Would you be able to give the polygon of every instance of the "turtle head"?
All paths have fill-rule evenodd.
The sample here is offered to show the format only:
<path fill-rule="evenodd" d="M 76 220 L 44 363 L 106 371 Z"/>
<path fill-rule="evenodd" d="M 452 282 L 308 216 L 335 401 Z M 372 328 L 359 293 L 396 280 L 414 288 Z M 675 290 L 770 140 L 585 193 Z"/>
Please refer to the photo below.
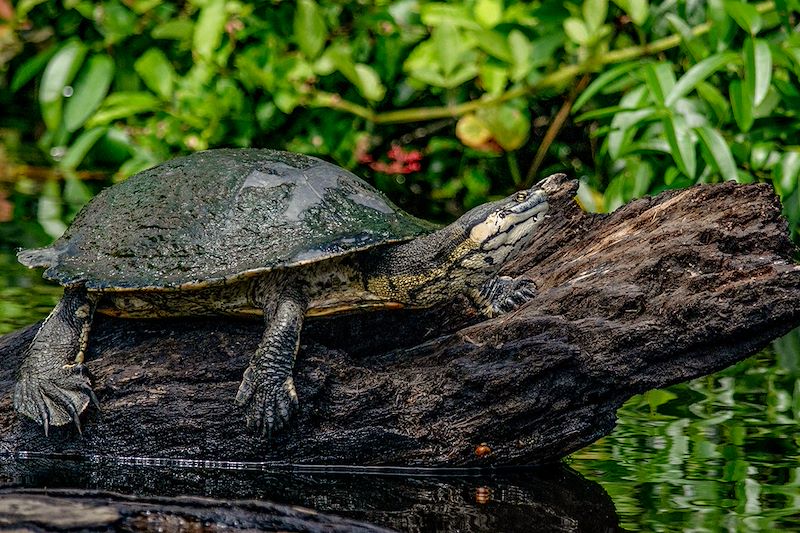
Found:
<path fill-rule="evenodd" d="M 546 193 L 539 188 L 519 191 L 505 199 L 480 205 L 463 215 L 457 222 L 465 229 L 468 238 L 474 246 L 471 252 L 464 257 L 463 264 L 473 269 L 480 268 L 485 271 L 496 271 L 504 262 L 517 253 L 529 243 L 537 226 L 542 222 L 549 207 Z"/>

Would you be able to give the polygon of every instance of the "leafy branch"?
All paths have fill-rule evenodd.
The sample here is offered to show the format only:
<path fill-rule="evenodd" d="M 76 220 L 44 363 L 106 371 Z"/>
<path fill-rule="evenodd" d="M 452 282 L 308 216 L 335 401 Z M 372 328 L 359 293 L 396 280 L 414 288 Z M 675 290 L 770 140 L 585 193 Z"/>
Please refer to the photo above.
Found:
<path fill-rule="evenodd" d="M 653 55 L 679 46 L 686 36 L 699 37 L 709 32 L 713 26 L 712 22 L 708 21 L 691 28 L 687 34 L 673 34 L 645 44 L 632 46 L 597 54 L 582 62 L 565 66 L 556 71 L 544 76 L 534 83 L 518 86 L 496 96 L 488 96 L 454 105 L 411 108 L 382 112 L 376 112 L 369 108 L 341 98 L 339 95 L 323 91 L 315 92 L 307 105 L 314 107 L 328 108 L 349 113 L 376 124 L 393 124 L 419 122 L 444 118 L 459 117 L 478 110 L 542 91 L 546 89 L 560 87 L 579 76 L 597 71 L 602 66 Z M 776 10 L 775 2 L 769 1 L 757 4 L 755 8 L 760 15 Z"/>

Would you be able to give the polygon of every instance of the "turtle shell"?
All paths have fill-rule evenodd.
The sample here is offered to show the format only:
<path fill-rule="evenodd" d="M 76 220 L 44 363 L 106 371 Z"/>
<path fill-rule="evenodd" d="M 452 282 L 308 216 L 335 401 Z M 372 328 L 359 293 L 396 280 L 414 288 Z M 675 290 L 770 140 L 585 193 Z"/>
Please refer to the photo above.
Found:
<path fill-rule="evenodd" d="M 406 241 L 433 230 L 433 226 L 402 211 L 371 186 L 344 169 L 313 157 L 264 149 L 218 149 L 177 158 L 137 174 L 97 195 L 78 215 L 64 235 L 47 248 L 20 251 L 18 260 L 29 267 L 48 267 L 43 276 L 67 286 L 81 284 L 95 290 L 162 289 L 199 287 L 280 268 L 292 267 L 363 250 L 383 244 Z"/>

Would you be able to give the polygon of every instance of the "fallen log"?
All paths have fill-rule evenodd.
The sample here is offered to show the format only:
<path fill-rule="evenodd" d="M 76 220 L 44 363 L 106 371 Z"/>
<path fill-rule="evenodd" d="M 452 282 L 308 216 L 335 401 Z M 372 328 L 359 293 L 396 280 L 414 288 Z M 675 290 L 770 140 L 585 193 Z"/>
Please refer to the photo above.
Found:
<path fill-rule="evenodd" d="M 0 453 L 28 451 L 90 455 L 166 457 L 190 459 L 362 465 L 475 466 L 552 463 L 613 430 L 617 408 L 632 395 L 717 371 L 752 354 L 800 322 L 800 269 L 791 262 L 793 250 L 777 199 L 768 185 L 701 185 L 634 201 L 609 215 L 587 214 L 574 201 L 575 183 L 564 179 L 550 182 L 551 210 L 532 245 L 503 274 L 530 276 L 539 290 L 535 299 L 507 316 L 480 321 L 466 300 L 431 310 L 361 314 L 307 321 L 295 373 L 301 408 L 291 427 L 267 443 L 248 432 L 233 401 L 243 369 L 261 334 L 260 323 L 231 319 L 126 320 L 101 318 L 96 323 L 87 360 L 103 410 L 88 410 L 82 436 L 70 427 L 45 438 L 40 427 L 12 413 L 13 374 L 37 326 L 0 338 Z"/>

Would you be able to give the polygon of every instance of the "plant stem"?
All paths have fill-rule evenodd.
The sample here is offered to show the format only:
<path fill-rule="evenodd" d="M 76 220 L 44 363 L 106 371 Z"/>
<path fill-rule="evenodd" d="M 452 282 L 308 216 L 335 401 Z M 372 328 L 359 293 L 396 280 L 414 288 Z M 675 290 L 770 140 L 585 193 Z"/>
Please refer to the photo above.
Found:
<path fill-rule="evenodd" d="M 589 74 L 584 74 L 578 83 L 573 87 L 568 96 L 551 122 L 538 148 L 532 163 L 527 173 L 523 186 L 527 188 L 531 186 L 542 163 L 548 151 L 550 146 L 557 136 L 562 127 L 568 118 L 574 102 L 578 95 L 585 89 L 589 82 L 590 78 Z"/>
<path fill-rule="evenodd" d="M 312 107 L 323 107 L 347 112 L 363 118 L 376 124 L 392 124 L 418 122 L 451 117 L 458 117 L 481 108 L 488 107 L 549 88 L 561 86 L 579 75 L 594 72 L 601 66 L 655 54 L 678 46 L 683 39 L 679 34 L 673 34 L 647 44 L 632 46 L 599 54 L 582 63 L 568 65 L 542 77 L 535 83 L 513 88 L 506 92 L 494 97 L 485 96 L 481 98 L 455 105 L 429 107 L 411 108 L 377 113 L 371 109 L 343 99 L 339 95 L 325 92 L 317 92 L 308 104 Z M 696 37 L 708 33 L 712 26 L 709 21 L 691 28 L 691 34 Z M 770 1 L 760 3 L 755 6 L 760 15 L 775 10 L 775 3 Z"/>

